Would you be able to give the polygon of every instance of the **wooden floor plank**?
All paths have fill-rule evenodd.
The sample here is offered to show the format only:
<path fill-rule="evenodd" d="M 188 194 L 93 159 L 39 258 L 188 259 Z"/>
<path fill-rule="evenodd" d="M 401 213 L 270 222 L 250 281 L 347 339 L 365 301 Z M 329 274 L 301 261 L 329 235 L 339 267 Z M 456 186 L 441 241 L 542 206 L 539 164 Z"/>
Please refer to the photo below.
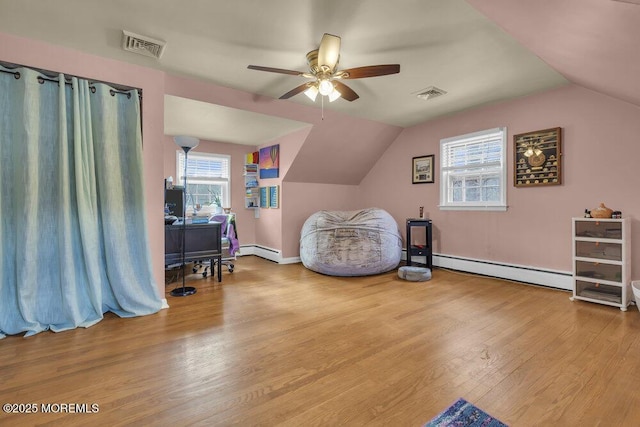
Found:
<path fill-rule="evenodd" d="M 169 309 L 150 316 L 123 320 L 107 312 L 103 321 L 90 328 L 56 333 L 46 332 L 27 338 L 12 336 L 0 341 L 0 399 L 2 403 L 99 404 L 99 413 L 0 414 L 0 425 L 234 425 L 291 426 L 366 425 L 421 426 L 461 396 L 513 426 L 561 425 L 566 426 L 603 425 L 634 426 L 640 419 L 640 314 L 634 306 L 627 312 L 601 305 L 570 301 L 567 292 L 437 269 L 429 282 L 409 282 L 398 279 L 395 271 L 370 277 L 339 278 L 316 274 L 298 264 L 280 265 L 252 256 L 239 258 L 233 273 L 224 272 L 224 282 L 191 274 L 187 281 L 199 291 L 190 297 L 170 297 L 169 292 L 182 283 L 172 283 L 166 286 Z"/>

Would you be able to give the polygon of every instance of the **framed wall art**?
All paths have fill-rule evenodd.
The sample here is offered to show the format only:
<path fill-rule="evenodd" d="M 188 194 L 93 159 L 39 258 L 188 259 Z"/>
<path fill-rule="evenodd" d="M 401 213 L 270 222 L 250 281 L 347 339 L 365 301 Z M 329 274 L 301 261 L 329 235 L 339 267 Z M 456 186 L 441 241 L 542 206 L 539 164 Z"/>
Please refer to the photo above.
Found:
<path fill-rule="evenodd" d="M 260 179 L 276 178 L 279 177 L 279 144 L 274 145 L 262 148 L 259 151 L 259 175 Z"/>
<path fill-rule="evenodd" d="M 260 208 L 269 208 L 269 196 L 268 187 L 260 187 L 259 190 L 259 198 Z"/>
<path fill-rule="evenodd" d="M 561 127 L 514 135 L 514 187 L 530 187 L 552 185 L 558 185 L 562 184 L 561 139 Z"/>
<path fill-rule="evenodd" d="M 424 156 L 412 157 L 412 184 L 430 183 L 434 183 L 434 159 L 435 155 L 428 155 Z"/>
<path fill-rule="evenodd" d="M 270 186 L 269 189 L 269 207 L 272 208 L 279 208 L 279 186 L 277 185 L 275 186 Z"/>

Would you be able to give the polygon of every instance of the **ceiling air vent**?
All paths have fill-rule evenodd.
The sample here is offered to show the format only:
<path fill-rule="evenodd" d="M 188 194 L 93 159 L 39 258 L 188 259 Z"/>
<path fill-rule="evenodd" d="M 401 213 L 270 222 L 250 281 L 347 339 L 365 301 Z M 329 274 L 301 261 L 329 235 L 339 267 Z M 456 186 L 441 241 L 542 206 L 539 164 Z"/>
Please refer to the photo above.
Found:
<path fill-rule="evenodd" d="M 419 92 L 415 95 L 420 99 L 427 100 L 437 97 L 441 96 L 447 93 L 448 92 L 434 86 L 431 86 Z"/>
<path fill-rule="evenodd" d="M 124 50 L 159 59 L 163 54 L 166 42 L 137 34 L 124 30 L 123 29 L 122 47 Z"/>

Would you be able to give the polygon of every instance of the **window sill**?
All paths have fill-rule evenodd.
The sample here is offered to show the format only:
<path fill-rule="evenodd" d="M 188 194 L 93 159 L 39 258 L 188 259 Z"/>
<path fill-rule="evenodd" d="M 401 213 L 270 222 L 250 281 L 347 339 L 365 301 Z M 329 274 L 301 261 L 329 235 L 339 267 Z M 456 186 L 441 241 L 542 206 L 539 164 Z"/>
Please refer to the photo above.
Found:
<path fill-rule="evenodd" d="M 468 206 L 445 206 L 439 205 L 439 210 L 446 210 L 455 211 L 453 210 L 462 211 L 503 211 L 501 212 L 507 211 L 508 206 L 472 206 L 466 205 Z"/>

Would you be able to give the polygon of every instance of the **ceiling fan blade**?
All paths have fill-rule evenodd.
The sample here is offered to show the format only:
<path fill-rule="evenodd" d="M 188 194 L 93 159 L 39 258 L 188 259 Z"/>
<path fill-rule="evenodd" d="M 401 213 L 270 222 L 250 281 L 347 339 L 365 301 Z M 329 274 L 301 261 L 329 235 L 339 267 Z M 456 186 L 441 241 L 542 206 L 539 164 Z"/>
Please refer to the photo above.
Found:
<path fill-rule="evenodd" d="M 400 69 L 400 64 L 387 64 L 383 65 L 366 66 L 354 68 L 343 70 L 338 72 L 338 77 L 345 79 L 355 79 L 373 77 L 399 73 Z"/>
<path fill-rule="evenodd" d="M 302 72 L 291 70 L 277 68 L 267 67 L 254 65 L 250 65 L 246 68 L 261 71 L 273 72 L 276 73 L 292 75 L 298 76 L 302 76 L 304 73 Z"/>
<path fill-rule="evenodd" d="M 339 60 L 341 40 L 340 37 L 326 33 L 325 33 L 322 38 L 318 51 L 318 58 L 317 63 L 320 68 L 327 67 L 327 71 L 333 72 L 335 69 Z"/>
<path fill-rule="evenodd" d="M 359 98 L 359 95 L 345 84 L 339 81 L 333 80 L 334 85 L 335 83 L 336 90 L 340 93 L 342 98 L 348 101 L 353 101 Z"/>
<path fill-rule="evenodd" d="M 287 99 L 300 93 L 307 89 L 309 87 L 309 83 L 305 83 L 303 84 L 298 86 L 281 96 L 279 99 Z"/>

